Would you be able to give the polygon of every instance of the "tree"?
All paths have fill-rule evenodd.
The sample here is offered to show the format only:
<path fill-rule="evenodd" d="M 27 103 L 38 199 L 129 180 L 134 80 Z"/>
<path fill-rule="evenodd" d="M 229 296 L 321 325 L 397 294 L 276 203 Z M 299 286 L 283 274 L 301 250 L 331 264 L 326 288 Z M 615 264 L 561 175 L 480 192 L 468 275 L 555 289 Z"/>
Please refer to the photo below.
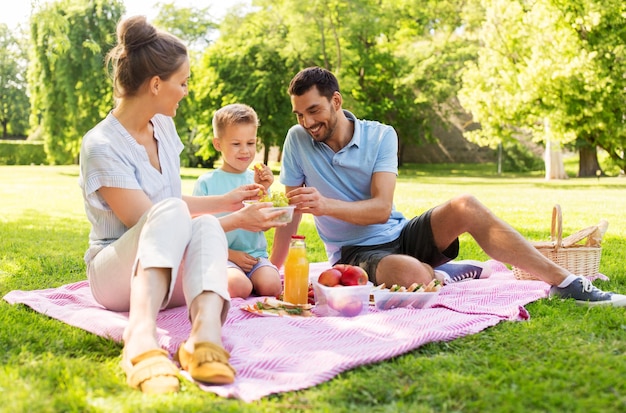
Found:
<path fill-rule="evenodd" d="M 110 82 L 108 82 L 106 70 L 103 66 L 104 57 L 115 41 L 116 24 L 122 16 L 123 6 L 120 0 L 62 0 L 43 4 L 31 17 L 31 37 L 33 46 L 28 74 L 33 112 L 31 126 L 40 126 L 43 132 L 46 151 L 50 162 L 58 164 L 77 163 L 82 136 L 110 111 L 113 102 Z"/>
<path fill-rule="evenodd" d="M 237 102 L 247 104 L 254 108 L 261 120 L 258 132 L 260 143 L 264 150 L 264 163 L 268 162 L 270 146 L 282 145 L 287 128 L 294 122 L 286 92 L 289 79 L 288 74 L 296 68 L 290 69 L 287 61 L 280 53 L 280 46 L 285 40 L 285 30 L 281 23 L 270 13 L 260 11 L 243 16 L 230 14 L 220 26 L 220 36 L 214 44 L 207 49 L 197 73 L 198 81 L 194 80 L 194 89 L 198 104 L 201 108 L 200 117 L 205 121 L 198 125 L 198 136 L 196 140 L 201 146 L 201 152 L 206 159 L 217 159 L 211 144 L 213 134 L 211 120 L 214 112 L 224 105 Z"/>
<path fill-rule="evenodd" d="M 156 26 L 161 28 L 173 34 L 183 40 L 192 51 L 204 49 L 213 42 L 213 38 L 218 26 L 211 14 L 209 8 L 185 7 L 176 7 L 175 2 L 169 3 L 156 3 L 159 10 L 158 14 L 152 23 Z"/>
<path fill-rule="evenodd" d="M 220 28 L 222 37 L 211 48 L 211 57 L 205 61 L 214 71 L 213 75 L 203 76 L 203 80 L 213 82 L 212 95 L 224 98 L 222 103 L 251 98 L 249 81 L 255 79 L 259 85 L 259 92 L 277 94 L 276 109 L 289 103 L 285 91 L 287 82 L 299 69 L 315 65 L 324 67 L 334 72 L 340 81 L 345 108 L 353 111 L 360 117 L 378 120 L 395 126 L 400 140 L 400 162 L 405 145 L 424 142 L 433 138 L 429 122 L 441 116 L 446 100 L 453 98 L 459 84 L 458 79 L 464 59 L 472 56 L 470 44 L 455 33 L 460 21 L 457 15 L 461 2 L 447 2 L 445 7 L 436 1 L 356 0 L 348 2 L 337 0 L 308 1 L 304 0 L 259 0 L 254 2 L 255 10 L 243 17 L 232 14 Z M 281 130 L 281 137 L 271 142 L 281 143 L 286 129 L 294 122 L 290 118 L 287 124 L 275 123 Z M 269 112 L 275 118 L 278 112 Z M 251 39 L 260 35 L 259 41 Z M 264 145 L 267 137 L 264 132 Z"/>
<path fill-rule="evenodd" d="M 463 105 L 472 112 L 483 128 L 468 135 L 472 140 L 494 146 L 500 142 L 515 139 L 521 130 L 533 135 L 536 141 L 547 142 L 544 125 L 547 120 L 555 140 L 561 144 L 574 144 L 595 152 L 596 145 L 606 149 L 614 161 L 623 168 L 626 164 L 624 154 L 626 113 L 623 104 L 626 91 L 626 63 L 624 45 L 626 38 L 626 22 L 623 16 L 623 1 L 604 1 L 538 0 L 531 3 L 513 0 L 492 0 L 487 3 L 485 18 L 479 33 L 482 42 L 477 63 L 469 63 L 463 78 L 464 85 L 460 95 Z M 579 175 L 595 174 L 596 167 L 586 168 L 581 164 Z M 581 163 L 590 158 L 592 162 L 596 157 L 580 156 Z"/>
<path fill-rule="evenodd" d="M 17 36 L 10 32 L 6 24 L 0 24 L 0 124 L 2 129 L 1 133 L 2 137 L 26 135 L 30 108 L 27 92 L 27 82 L 24 75 L 27 62 L 25 47 Z"/>
<path fill-rule="evenodd" d="M 570 82 L 578 93 L 570 93 L 564 124 L 565 128 L 576 131 L 576 143 L 580 151 L 579 176 L 594 176 L 599 168 L 595 150 L 596 146 L 605 150 L 620 169 L 626 169 L 626 97 L 626 10 L 622 0 L 590 1 L 553 1 L 567 25 L 575 34 L 580 45 L 582 55 L 588 58 L 587 64 L 582 72 Z"/>
<path fill-rule="evenodd" d="M 400 139 L 400 163 L 402 163 L 402 152 L 406 146 L 437 141 L 431 125 L 437 122 L 447 125 L 449 117 L 456 114 L 456 96 L 461 86 L 461 76 L 465 63 L 476 59 L 477 44 L 461 29 L 468 24 L 462 18 L 465 2 L 449 1 L 444 2 L 416 0 L 408 2 L 388 2 L 392 5 L 401 4 L 390 8 L 391 26 L 398 26 L 397 30 L 391 31 L 390 47 L 394 52 L 394 59 L 401 68 L 392 97 L 397 115 L 391 116 L 385 120 L 395 126 L 398 131 Z M 394 21 L 394 16 L 404 16 L 398 21 Z"/>
<path fill-rule="evenodd" d="M 203 128 L 207 121 L 202 115 L 202 110 L 197 98 L 198 87 L 194 79 L 200 78 L 201 51 L 210 45 L 213 41 L 217 27 L 211 16 L 208 8 L 176 8 L 174 3 L 166 4 L 159 3 L 159 13 L 152 23 L 162 29 L 174 34 L 187 44 L 189 50 L 192 79 L 189 85 L 188 96 L 180 102 L 175 121 L 178 133 L 184 145 L 183 153 L 181 155 L 181 165 L 191 167 L 213 167 L 213 162 L 216 158 L 211 156 L 205 157 L 201 156 L 202 147 L 196 140 L 199 129 Z"/>
<path fill-rule="evenodd" d="M 317 64 L 333 71 L 339 79 L 346 109 L 353 110 L 359 117 L 377 120 L 394 126 L 399 136 L 399 163 L 402 164 L 405 147 L 436 140 L 431 125 L 436 121 L 447 116 L 448 101 L 453 98 L 460 86 L 459 79 L 464 60 L 474 58 L 473 43 L 465 39 L 458 30 L 461 24 L 459 15 L 463 2 L 448 1 L 444 2 L 416 0 L 405 1 L 389 0 L 378 1 L 362 0 L 348 2 L 332 0 L 309 2 L 285 0 L 279 10 L 287 10 L 292 14 L 284 16 L 289 28 L 287 53 L 303 62 L 303 66 Z"/>

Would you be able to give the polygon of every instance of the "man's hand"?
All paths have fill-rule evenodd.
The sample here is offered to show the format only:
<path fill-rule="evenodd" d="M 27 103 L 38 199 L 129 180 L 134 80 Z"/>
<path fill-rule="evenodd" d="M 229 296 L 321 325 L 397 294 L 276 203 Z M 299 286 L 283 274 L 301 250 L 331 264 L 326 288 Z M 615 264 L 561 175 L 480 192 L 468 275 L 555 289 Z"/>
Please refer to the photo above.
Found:
<path fill-rule="evenodd" d="M 384 223 L 389 219 L 393 206 L 393 197 L 396 179 L 396 174 L 387 172 L 380 172 L 372 174 L 371 195 L 368 199 L 349 201 L 327 197 L 321 194 L 316 188 L 304 186 L 300 187 L 286 187 L 286 195 L 290 201 L 290 205 L 296 205 L 296 212 L 307 213 L 317 216 L 328 216 L 357 225 L 368 225 Z"/>
<path fill-rule="evenodd" d="M 316 188 L 310 187 L 299 187 L 286 193 L 286 195 L 289 199 L 290 205 L 296 206 L 296 211 L 309 213 L 318 216 L 326 215 L 324 208 L 327 202 L 327 198 L 323 197 Z"/>

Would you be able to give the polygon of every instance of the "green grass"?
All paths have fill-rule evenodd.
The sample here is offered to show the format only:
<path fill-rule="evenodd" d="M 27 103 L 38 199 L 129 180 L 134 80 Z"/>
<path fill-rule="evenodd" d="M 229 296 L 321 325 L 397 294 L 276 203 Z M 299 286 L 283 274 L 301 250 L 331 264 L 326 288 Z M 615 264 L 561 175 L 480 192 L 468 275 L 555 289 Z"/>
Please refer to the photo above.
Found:
<path fill-rule="evenodd" d="M 345 372 L 328 382 L 302 391 L 274 395 L 249 404 L 216 396 L 186 382 L 178 395 L 148 397 L 127 387 L 119 362 L 122 345 L 46 317 L 22 305 L 12 305 L 0 300 L 0 412 L 272 412 L 279 411 L 312 412 L 600 412 L 626 411 L 626 309 L 602 308 L 587 309 L 560 300 L 543 300 L 527 305 L 532 318 L 525 322 L 504 322 L 482 332 L 449 342 L 431 343 L 395 359 Z M 562 204 L 565 235 L 607 218 L 609 222 L 600 270 L 611 278 L 609 282 L 596 282 L 600 287 L 626 293 L 623 252 L 626 248 L 626 219 L 623 214 L 626 178 L 577 179 L 547 183 L 540 174 L 497 176 L 494 165 L 407 165 L 399 176 L 395 203 L 409 217 L 462 192 L 472 193 L 530 239 L 548 239 L 552 205 Z M 78 167 L 4 166 L 0 168 L 0 293 L 3 297 L 8 291 L 50 288 L 85 279 L 83 258 L 89 231 L 77 182 Z M 322 261 L 326 258 L 309 216 L 305 219 L 301 231 L 307 236 L 311 261 Z M 462 236 L 461 258 L 487 259 L 471 239 Z M 190 194 L 196 177 L 205 171 L 197 169 L 184 169 L 184 192 Z"/>

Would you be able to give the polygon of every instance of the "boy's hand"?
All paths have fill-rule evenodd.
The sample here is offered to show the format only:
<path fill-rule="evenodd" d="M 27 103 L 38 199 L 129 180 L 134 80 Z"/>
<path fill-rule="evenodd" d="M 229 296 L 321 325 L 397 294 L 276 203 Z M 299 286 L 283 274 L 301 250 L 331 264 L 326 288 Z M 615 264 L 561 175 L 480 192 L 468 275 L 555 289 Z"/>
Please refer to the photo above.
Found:
<path fill-rule="evenodd" d="M 248 272 L 258 263 L 258 259 L 242 251 L 229 250 L 229 260 L 233 262 L 239 266 L 244 272 Z"/>
<path fill-rule="evenodd" d="M 267 192 L 270 187 L 274 181 L 274 176 L 272 170 L 267 166 L 262 163 L 258 163 L 253 166 L 254 172 L 254 176 L 255 182 L 264 186 Z"/>

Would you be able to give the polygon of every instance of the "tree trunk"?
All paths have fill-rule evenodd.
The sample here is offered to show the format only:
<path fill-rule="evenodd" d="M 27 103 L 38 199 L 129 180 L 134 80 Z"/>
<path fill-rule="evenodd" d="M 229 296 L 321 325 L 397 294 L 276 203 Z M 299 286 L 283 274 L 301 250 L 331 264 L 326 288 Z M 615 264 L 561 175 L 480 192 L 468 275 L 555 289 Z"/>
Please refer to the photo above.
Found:
<path fill-rule="evenodd" d="M 268 145 L 263 145 L 263 162 L 265 165 L 269 165 L 269 160 L 270 146 Z"/>
<path fill-rule="evenodd" d="M 578 177 L 595 177 L 602 173 L 598 160 L 596 147 L 586 146 L 581 146 L 579 150 L 579 170 Z"/>
<path fill-rule="evenodd" d="M 400 141 L 399 144 L 397 158 L 398 156 L 398 167 L 399 167 L 403 166 L 403 162 L 404 148 L 405 147 Z"/>

